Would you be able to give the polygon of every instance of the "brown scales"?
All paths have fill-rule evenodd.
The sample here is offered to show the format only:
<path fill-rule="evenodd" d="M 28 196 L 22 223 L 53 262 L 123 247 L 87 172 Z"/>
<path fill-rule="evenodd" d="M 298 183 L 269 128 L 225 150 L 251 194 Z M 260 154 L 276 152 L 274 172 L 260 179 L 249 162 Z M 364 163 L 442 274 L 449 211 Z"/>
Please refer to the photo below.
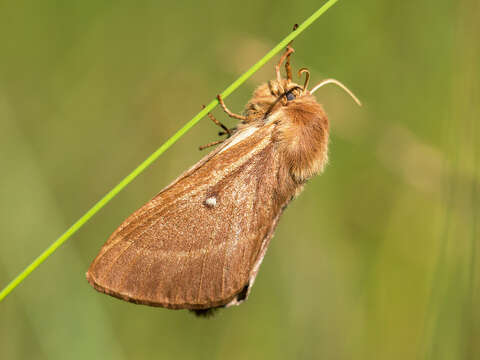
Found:
<path fill-rule="evenodd" d="M 87 278 L 91 285 L 99 291 L 131 302 L 174 309 L 191 309 L 204 315 L 214 308 L 240 304 L 247 298 L 279 218 L 284 208 L 302 189 L 307 180 L 322 170 L 327 160 L 329 125 L 325 113 L 307 88 L 308 76 L 304 87 L 291 81 L 290 55 L 294 50 L 289 46 L 276 68 L 277 78 L 258 87 L 245 108 L 244 116 L 230 113 L 220 97 L 219 99 L 226 112 L 242 121 L 230 137 L 124 221 L 108 240 L 92 263 L 87 273 Z M 286 61 L 287 79 L 281 79 L 279 68 Z M 227 134 L 231 131 L 223 127 Z"/>

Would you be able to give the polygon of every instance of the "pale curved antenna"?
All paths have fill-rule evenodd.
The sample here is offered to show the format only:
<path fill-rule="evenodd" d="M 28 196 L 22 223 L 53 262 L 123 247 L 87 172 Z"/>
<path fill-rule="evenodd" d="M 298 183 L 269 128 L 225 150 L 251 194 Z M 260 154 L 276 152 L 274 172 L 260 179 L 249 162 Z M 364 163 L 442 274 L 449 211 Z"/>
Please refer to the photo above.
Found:
<path fill-rule="evenodd" d="M 335 84 L 341 88 L 350 95 L 355 102 L 360 106 L 362 106 L 362 104 L 358 98 L 354 95 L 352 91 L 350 91 L 347 87 L 337 80 L 335 79 L 325 79 L 315 86 L 310 92 L 312 94 L 321 87 L 327 84 L 331 83 Z"/>

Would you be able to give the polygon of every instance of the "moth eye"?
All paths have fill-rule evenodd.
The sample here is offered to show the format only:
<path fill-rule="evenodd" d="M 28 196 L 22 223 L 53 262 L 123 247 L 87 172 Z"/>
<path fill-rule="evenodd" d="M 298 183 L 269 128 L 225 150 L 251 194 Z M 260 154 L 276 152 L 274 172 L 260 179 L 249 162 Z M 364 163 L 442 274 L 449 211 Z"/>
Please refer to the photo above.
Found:
<path fill-rule="evenodd" d="M 294 96 L 293 92 L 290 91 L 286 93 L 286 95 L 287 101 L 291 101 L 295 99 L 295 94 Z"/>

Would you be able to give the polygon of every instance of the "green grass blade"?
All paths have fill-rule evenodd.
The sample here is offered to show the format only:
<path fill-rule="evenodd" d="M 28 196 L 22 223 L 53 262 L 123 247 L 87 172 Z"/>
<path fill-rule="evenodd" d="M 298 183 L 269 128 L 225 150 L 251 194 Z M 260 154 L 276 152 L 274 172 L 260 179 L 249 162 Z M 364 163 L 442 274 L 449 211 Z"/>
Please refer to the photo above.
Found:
<path fill-rule="evenodd" d="M 32 272 L 52 254 L 67 240 L 122 190 L 148 167 L 160 156 L 213 109 L 218 105 L 218 100 L 213 100 L 145 160 L 110 191 L 80 218 L 15 278 L 0 292 L 0 302 L 10 293 Z M 222 97 L 226 98 L 238 88 L 250 77 L 285 47 L 291 41 L 306 29 L 333 5 L 339 0 L 329 0 L 308 18 L 294 31 L 289 34 L 262 58 L 222 92 Z"/>

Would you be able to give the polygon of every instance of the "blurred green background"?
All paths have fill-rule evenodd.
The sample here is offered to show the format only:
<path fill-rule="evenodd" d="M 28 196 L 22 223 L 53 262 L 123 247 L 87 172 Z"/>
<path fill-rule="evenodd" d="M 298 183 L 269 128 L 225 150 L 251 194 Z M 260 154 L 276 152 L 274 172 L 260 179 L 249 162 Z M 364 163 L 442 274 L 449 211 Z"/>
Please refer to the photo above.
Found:
<path fill-rule="evenodd" d="M 478 0 L 452 1 L 340 1 L 295 41 L 294 68 L 310 67 L 313 83 L 332 76 L 347 84 L 365 103 L 360 109 L 338 88 L 326 87 L 315 93 L 331 119 L 330 162 L 324 174 L 314 179 L 283 215 L 250 297 L 244 305 L 222 311 L 209 320 L 198 319 L 187 312 L 137 306 L 94 292 L 85 279 L 85 270 L 111 232 L 131 213 L 204 155 L 196 147 L 216 139 L 217 128 L 205 118 L 40 267 L 0 304 L 0 359 L 480 359 L 479 265 L 477 244 L 479 236 L 480 29 Z M 318 1 L 91 1 L 42 1 L 0 1 L 0 288 L 7 283 L 104 194 L 237 77 L 322 4 Z M 273 77 L 277 56 L 226 101 L 231 109 L 239 113 L 257 85 Z M 213 112 L 228 125 L 235 125 L 218 108 Z"/>

